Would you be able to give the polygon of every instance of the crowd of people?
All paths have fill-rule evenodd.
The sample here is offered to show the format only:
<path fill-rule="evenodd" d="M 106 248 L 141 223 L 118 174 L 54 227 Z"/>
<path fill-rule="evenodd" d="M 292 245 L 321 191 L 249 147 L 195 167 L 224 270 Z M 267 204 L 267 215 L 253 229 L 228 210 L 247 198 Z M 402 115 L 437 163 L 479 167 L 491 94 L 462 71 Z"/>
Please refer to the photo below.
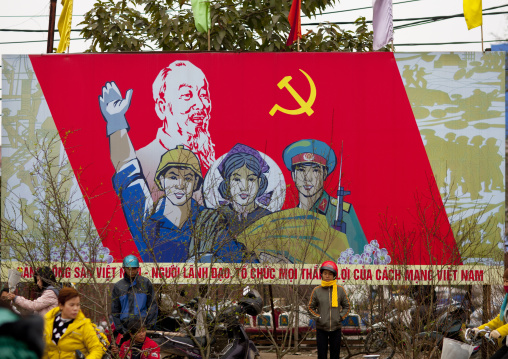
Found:
<path fill-rule="evenodd" d="M 0 295 L 2 300 L 0 304 L 0 359 L 20 358 L 33 359 L 39 358 L 50 359 L 82 358 L 91 359 L 121 358 L 132 359 L 160 359 L 160 347 L 147 336 L 147 329 L 154 327 L 157 321 L 158 311 L 152 282 L 139 274 L 139 260 L 135 255 L 129 255 L 123 259 L 124 278 L 115 283 L 112 293 L 111 315 L 113 332 L 109 342 L 107 338 L 85 315 L 81 309 L 81 294 L 73 287 L 60 287 L 50 267 L 43 267 L 36 270 L 34 276 L 34 282 L 39 290 L 39 295 L 34 301 L 12 293 L 6 288 L 1 288 Z M 349 300 L 344 288 L 337 284 L 338 265 L 331 261 L 325 261 L 320 268 L 322 283 L 312 291 L 308 307 L 310 314 L 316 318 L 316 337 L 319 359 L 326 359 L 329 350 L 331 359 L 339 358 L 342 322 L 349 312 L 350 306 Z M 504 338 L 502 347 L 490 358 L 495 359 L 507 357 L 508 349 L 506 342 L 508 324 L 506 319 L 508 298 L 507 294 L 504 300 L 499 315 L 493 320 L 474 329 L 476 333 L 488 326 L 494 330 L 489 334 L 493 339 Z M 414 287 L 410 294 L 425 311 L 431 310 L 431 306 L 436 302 L 436 297 L 429 292 L 429 286 Z M 503 276 L 504 290 L 508 293 L 508 269 Z M 418 312 L 415 324 L 423 320 L 423 313 Z M 28 315 L 21 315 L 20 310 L 33 313 Z"/>
<path fill-rule="evenodd" d="M 123 259 L 124 277 L 115 284 L 112 292 L 111 323 L 112 332 L 111 341 L 87 318 L 81 309 L 81 294 L 73 287 L 59 287 L 52 270 L 48 266 L 35 270 L 34 281 L 39 292 L 37 299 L 31 300 L 10 292 L 4 287 L 1 292 L 0 321 L 0 359 L 20 358 L 33 359 L 39 358 L 50 359 L 82 358 L 91 359 L 115 358 L 130 359 L 160 359 L 160 350 L 156 343 L 146 336 L 146 329 L 154 326 L 157 319 L 158 309 L 151 281 L 139 274 L 139 261 L 133 254 Z"/>

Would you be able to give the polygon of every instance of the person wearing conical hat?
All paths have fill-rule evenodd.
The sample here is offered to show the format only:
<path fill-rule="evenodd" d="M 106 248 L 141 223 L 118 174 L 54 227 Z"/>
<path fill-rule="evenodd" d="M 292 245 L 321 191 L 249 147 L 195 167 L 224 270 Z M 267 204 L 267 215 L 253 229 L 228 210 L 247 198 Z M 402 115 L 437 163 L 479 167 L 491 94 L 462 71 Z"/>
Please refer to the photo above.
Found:
<path fill-rule="evenodd" d="M 324 189 L 324 183 L 326 179 L 335 169 L 337 162 L 337 158 L 333 149 L 328 145 L 322 141 L 311 139 L 305 139 L 290 144 L 283 152 L 283 157 L 284 163 L 288 170 L 291 171 L 293 180 L 299 193 L 299 203 L 297 207 L 321 214 L 326 217 L 329 225 L 333 227 L 335 222 L 338 200 L 327 193 Z M 343 221 L 346 225 L 346 234 L 350 245 L 355 253 L 362 253 L 366 244 L 368 243 L 352 204 L 343 201 Z"/>
<path fill-rule="evenodd" d="M 129 126 L 125 117 L 125 113 L 130 101 L 131 92 L 127 91 L 125 100 L 114 82 L 106 84 L 99 99 L 103 116 L 107 123 L 107 131 L 110 142 L 111 159 L 116 171 L 112 179 L 114 188 L 121 200 L 123 211 L 131 233 L 143 261 L 163 263 L 172 262 L 184 262 L 188 259 L 192 230 L 198 213 L 203 209 L 192 197 L 194 193 L 201 190 L 203 179 L 199 160 L 195 154 L 181 145 L 169 150 L 162 155 L 154 177 L 157 188 L 165 194 L 154 204 L 144 173 L 128 134 Z"/>

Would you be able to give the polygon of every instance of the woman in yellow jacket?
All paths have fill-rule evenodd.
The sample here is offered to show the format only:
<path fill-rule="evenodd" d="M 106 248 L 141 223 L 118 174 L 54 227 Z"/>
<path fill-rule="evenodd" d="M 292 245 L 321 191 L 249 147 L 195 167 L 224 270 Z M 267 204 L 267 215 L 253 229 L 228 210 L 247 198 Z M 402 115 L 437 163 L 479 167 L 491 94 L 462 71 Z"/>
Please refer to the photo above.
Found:
<path fill-rule="evenodd" d="M 76 349 L 81 351 L 87 359 L 101 359 L 104 353 L 103 347 L 90 320 L 86 318 L 80 309 L 80 294 L 73 288 L 65 287 L 59 293 L 58 298 L 59 306 L 48 312 L 45 316 L 45 323 L 44 338 L 46 346 L 43 359 L 75 359 Z"/>
<path fill-rule="evenodd" d="M 506 269 L 503 276 L 504 284 L 504 290 L 506 294 L 503 302 L 501 307 L 500 314 L 495 318 L 493 320 L 474 329 L 475 334 L 480 330 L 486 328 L 484 327 L 489 327 L 492 331 L 490 334 L 491 338 L 496 339 L 504 337 L 501 348 L 492 356 L 488 359 L 497 359 L 508 358 L 508 345 L 507 341 L 508 329 L 508 286 L 508 269 Z"/>

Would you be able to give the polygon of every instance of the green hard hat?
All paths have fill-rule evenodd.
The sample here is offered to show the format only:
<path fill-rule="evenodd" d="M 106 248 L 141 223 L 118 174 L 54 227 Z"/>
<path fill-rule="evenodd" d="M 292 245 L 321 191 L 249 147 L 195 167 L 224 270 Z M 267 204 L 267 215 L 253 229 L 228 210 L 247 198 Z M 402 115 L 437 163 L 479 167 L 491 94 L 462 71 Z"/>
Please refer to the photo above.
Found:
<path fill-rule="evenodd" d="M 170 150 L 161 156 L 161 160 L 155 175 L 155 182 L 160 190 L 163 190 L 163 187 L 159 179 L 160 175 L 162 175 L 168 168 L 173 167 L 184 167 L 188 168 L 194 172 L 199 178 L 199 183 L 197 189 L 198 189 L 203 181 L 203 177 L 201 172 L 200 165 L 199 161 L 197 157 L 191 150 L 185 149 L 183 145 L 179 145 L 174 149 Z"/>

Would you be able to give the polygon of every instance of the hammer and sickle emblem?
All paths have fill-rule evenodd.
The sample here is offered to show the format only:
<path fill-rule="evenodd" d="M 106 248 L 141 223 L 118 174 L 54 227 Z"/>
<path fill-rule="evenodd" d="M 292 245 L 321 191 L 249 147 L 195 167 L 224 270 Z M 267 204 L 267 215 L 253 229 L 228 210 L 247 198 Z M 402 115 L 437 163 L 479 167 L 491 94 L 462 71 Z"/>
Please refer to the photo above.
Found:
<path fill-rule="evenodd" d="M 311 77 L 307 73 L 300 69 L 301 72 L 305 75 L 309 82 L 310 88 L 310 95 L 308 100 L 304 101 L 298 93 L 289 83 L 292 78 L 291 76 L 286 76 L 277 84 L 280 89 L 286 88 L 289 93 L 290 93 L 300 106 L 300 108 L 294 110 L 290 110 L 283 108 L 277 104 L 275 104 L 269 113 L 272 116 L 278 111 L 291 115 L 297 115 L 305 113 L 310 117 L 314 112 L 311 107 L 314 103 L 316 96 L 316 88 L 314 83 Z"/>

